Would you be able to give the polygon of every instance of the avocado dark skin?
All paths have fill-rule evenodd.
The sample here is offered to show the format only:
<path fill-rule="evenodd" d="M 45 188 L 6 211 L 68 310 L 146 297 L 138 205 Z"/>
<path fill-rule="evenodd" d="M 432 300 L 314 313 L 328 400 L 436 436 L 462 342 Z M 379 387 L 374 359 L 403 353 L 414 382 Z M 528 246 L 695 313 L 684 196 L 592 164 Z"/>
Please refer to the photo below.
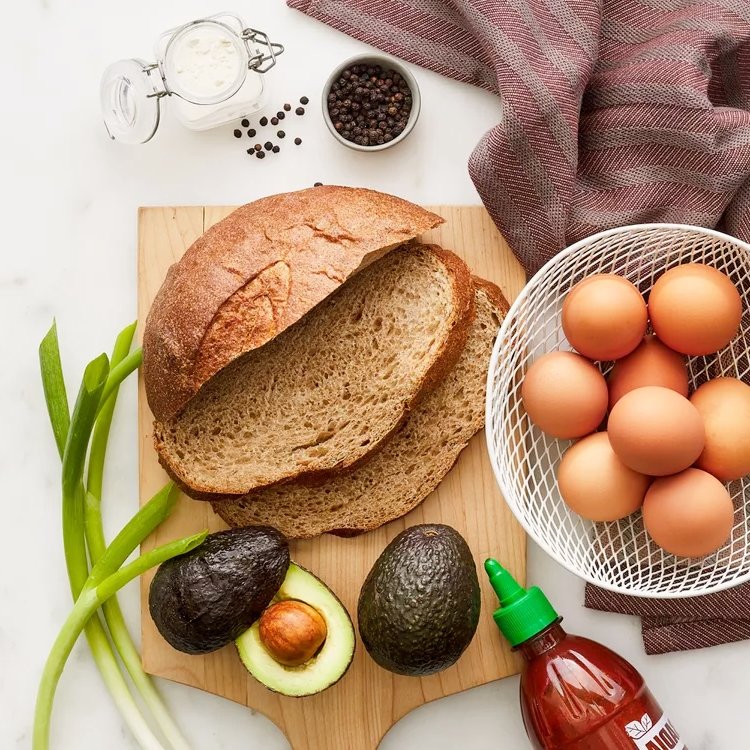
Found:
<path fill-rule="evenodd" d="M 439 524 L 425 524 L 407 528 L 388 545 L 375 563 L 362 587 L 358 605 L 359 633 L 369 654 L 380 666 L 394 673 L 410 676 L 423 676 L 436 673 L 454 664 L 472 640 L 478 624 L 480 611 L 480 591 L 476 568 L 470 549 L 461 535 L 451 527 Z"/>
<path fill-rule="evenodd" d="M 185 554 L 168 560 L 159 567 L 150 587 L 149 596 L 150 613 L 161 635 L 177 650 L 192 654 L 202 654 L 214 651 L 233 641 L 253 624 L 279 590 L 290 564 L 290 555 L 286 538 L 273 527 L 256 526 L 211 533 L 200 546 Z"/>

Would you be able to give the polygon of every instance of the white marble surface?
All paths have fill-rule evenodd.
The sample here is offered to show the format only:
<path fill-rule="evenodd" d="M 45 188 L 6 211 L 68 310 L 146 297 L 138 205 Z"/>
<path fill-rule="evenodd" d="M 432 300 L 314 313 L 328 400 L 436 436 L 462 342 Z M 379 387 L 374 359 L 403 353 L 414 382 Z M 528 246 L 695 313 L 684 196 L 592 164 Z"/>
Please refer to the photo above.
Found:
<path fill-rule="evenodd" d="M 0 748 L 28 748 L 34 697 L 43 660 L 70 605 L 61 549 L 58 464 L 47 422 L 37 368 L 36 347 L 54 315 L 58 320 L 65 371 L 71 384 L 78 381 L 84 361 L 110 346 L 116 331 L 135 315 L 135 209 L 142 204 L 226 204 L 244 202 L 268 193 L 311 185 L 315 181 L 367 185 L 422 202 L 477 202 L 465 165 L 474 142 L 498 118 L 498 103 L 492 96 L 417 69 L 423 95 L 423 114 L 416 130 L 402 147 L 378 155 L 355 153 L 332 142 L 316 106 L 321 84 L 333 65 L 364 46 L 287 9 L 281 0 L 239 2 L 139 0 L 113 4 L 82 0 L 26 0 L 7 5 L 0 57 L 6 91 L 1 125 L 3 229 L 0 272 L 0 308 L 6 327 L 0 394 L 0 466 L 3 482 L 4 531 L 0 548 Z M 189 133 L 167 119 L 155 141 L 140 147 L 122 147 L 108 141 L 99 119 L 98 84 L 101 71 L 114 58 L 149 55 L 156 34 L 175 24 L 225 9 L 235 10 L 288 46 L 278 68 L 268 76 L 274 103 L 310 96 L 309 117 L 288 123 L 287 131 L 304 137 L 303 148 L 286 147 L 274 159 L 250 160 L 227 127 L 207 134 Z M 747 726 L 746 696 L 750 693 L 750 646 L 746 643 L 690 653 L 646 658 L 635 619 L 586 611 L 582 606 L 583 584 L 532 547 L 529 552 L 530 580 L 543 586 L 564 613 L 569 630 L 601 640 L 631 660 L 645 675 L 692 750 L 726 750 L 748 746 L 741 733 Z M 527 747 L 519 716 L 516 677 L 421 708 L 400 722 L 381 743 L 383 749 L 471 747 L 477 750 Z M 105 693 L 86 648 L 79 643 L 61 680 L 51 728 L 55 750 L 134 748 Z M 194 745 L 202 750 L 289 747 L 267 719 L 230 702 L 173 684 L 159 684 Z M 111 443 L 107 488 L 106 526 L 111 535 L 136 507 L 136 427 L 134 381 L 130 380 L 121 399 Z M 137 588 L 131 584 L 122 597 L 129 624 L 138 632 Z"/>

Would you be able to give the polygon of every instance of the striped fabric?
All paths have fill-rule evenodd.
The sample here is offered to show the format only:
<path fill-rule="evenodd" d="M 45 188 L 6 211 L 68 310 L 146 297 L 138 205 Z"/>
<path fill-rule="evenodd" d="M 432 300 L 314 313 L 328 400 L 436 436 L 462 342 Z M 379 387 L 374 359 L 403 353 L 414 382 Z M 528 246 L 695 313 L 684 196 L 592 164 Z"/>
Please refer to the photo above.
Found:
<path fill-rule="evenodd" d="M 672 600 L 659 600 L 626 596 L 601 589 L 591 585 L 586 586 L 585 603 L 587 607 L 604 611 L 641 616 L 643 641 L 647 655 L 701 648 L 738 641 L 750 638 L 750 584 L 746 583 L 726 591 L 704 596 Z"/>
<path fill-rule="evenodd" d="M 714 226 L 750 242 L 750 0 L 405 0 L 288 0 L 289 5 L 342 31 L 407 60 L 499 94 L 499 123 L 480 140 L 468 162 L 471 176 L 492 217 L 528 271 L 532 273 L 563 247 L 598 230 L 647 220 Z"/>

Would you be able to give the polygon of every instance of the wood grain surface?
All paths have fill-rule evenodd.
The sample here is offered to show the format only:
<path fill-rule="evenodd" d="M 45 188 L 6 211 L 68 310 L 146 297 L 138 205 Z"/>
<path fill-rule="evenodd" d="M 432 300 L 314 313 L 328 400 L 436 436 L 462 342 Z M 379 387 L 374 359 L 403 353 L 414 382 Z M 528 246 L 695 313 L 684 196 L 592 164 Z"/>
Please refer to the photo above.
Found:
<path fill-rule="evenodd" d="M 374 750 L 388 729 L 407 713 L 424 703 L 519 672 L 519 662 L 501 640 L 490 615 L 497 603 L 483 573 L 482 562 L 489 554 L 499 558 L 521 581 L 525 580 L 525 536 L 498 492 L 492 473 L 482 432 L 474 438 L 447 477 L 422 505 L 403 518 L 367 534 L 351 539 L 324 536 L 292 543 L 292 558 L 317 574 L 335 591 L 354 618 L 360 586 L 379 553 L 403 528 L 428 521 L 450 524 L 463 534 L 474 554 L 482 587 L 482 612 L 476 637 L 456 665 L 440 674 L 420 679 L 393 675 L 377 666 L 358 640 L 354 661 L 344 679 L 319 695 L 297 699 L 280 696 L 264 688 L 244 671 L 233 645 L 206 656 L 191 656 L 175 651 L 160 637 L 149 615 L 147 601 L 151 575 L 142 576 L 142 650 L 144 666 L 149 673 L 218 694 L 263 712 L 284 732 L 294 750 Z M 142 323 L 168 268 L 203 231 L 232 211 L 231 207 L 157 207 L 140 209 L 138 232 L 138 317 Z M 484 209 L 477 206 L 428 206 L 448 221 L 423 237 L 461 255 L 475 273 L 497 283 L 511 302 L 525 283 L 524 273 Z M 218 530 L 225 527 L 208 505 L 182 496 L 173 514 L 143 546 L 144 550 L 201 529 Z M 140 500 L 145 503 L 167 480 L 152 446 L 152 419 L 141 380 L 139 384 Z"/>

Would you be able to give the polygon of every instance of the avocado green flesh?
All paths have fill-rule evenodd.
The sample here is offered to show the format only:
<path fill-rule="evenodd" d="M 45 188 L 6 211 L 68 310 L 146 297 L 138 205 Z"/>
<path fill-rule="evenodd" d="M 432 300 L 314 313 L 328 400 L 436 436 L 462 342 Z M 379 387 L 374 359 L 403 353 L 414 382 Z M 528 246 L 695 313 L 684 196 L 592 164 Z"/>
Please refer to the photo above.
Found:
<path fill-rule="evenodd" d="M 326 639 L 316 655 L 304 664 L 296 667 L 285 666 L 276 661 L 267 651 L 260 640 L 259 623 L 255 623 L 235 641 L 243 663 L 253 677 L 272 690 L 285 695 L 297 697 L 315 694 L 331 686 L 343 676 L 352 661 L 355 645 L 354 629 L 348 612 L 330 589 L 312 574 L 292 562 L 286 576 L 272 603 L 291 599 L 301 601 L 316 609 L 324 618 L 327 629 Z"/>

